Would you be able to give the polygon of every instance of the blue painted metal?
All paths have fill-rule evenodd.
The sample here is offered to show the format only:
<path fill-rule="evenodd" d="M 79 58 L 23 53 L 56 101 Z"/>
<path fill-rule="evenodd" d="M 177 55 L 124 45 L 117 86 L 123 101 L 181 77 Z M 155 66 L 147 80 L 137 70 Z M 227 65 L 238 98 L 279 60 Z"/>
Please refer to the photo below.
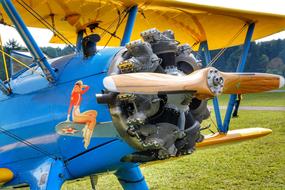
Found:
<path fill-rule="evenodd" d="M 214 96 L 213 103 L 215 114 L 217 124 L 218 130 L 220 132 L 221 132 L 223 125 L 221 117 L 219 105 L 218 99 L 219 98 L 215 97 Z"/>
<path fill-rule="evenodd" d="M 85 154 L 78 156 L 82 151 L 82 150 L 76 154 L 73 153 L 68 150 L 63 150 L 69 154 L 73 154 L 73 156 L 68 158 L 64 159 L 67 167 L 70 174 L 73 178 L 78 178 L 82 177 L 87 176 L 94 173 L 104 173 L 102 172 L 117 170 L 122 167 L 126 167 L 129 163 L 121 162 L 121 158 L 136 151 L 128 145 L 122 140 L 115 138 L 105 138 L 101 137 L 103 138 L 92 139 L 93 146 L 86 151 Z M 78 140 L 76 144 L 82 144 L 82 138 L 77 138 Z M 69 139 L 74 145 L 75 143 L 75 139 Z M 66 143 L 62 145 L 62 149 L 67 148 L 63 146 L 68 144 Z"/>
<path fill-rule="evenodd" d="M 221 130 L 223 126 L 220 112 L 218 98 L 216 97 L 214 97 L 213 102 L 215 114 L 217 125 L 219 131 Z M 208 47 L 207 41 L 205 41 L 201 43 L 203 52 L 205 57 L 206 65 L 208 65 L 211 61 L 211 57 Z"/>
<path fill-rule="evenodd" d="M 203 51 L 205 59 L 205 63 L 203 65 L 205 68 L 211 61 L 211 56 L 208 48 L 208 44 L 207 41 L 202 41 L 204 42 L 201 42 L 202 51 Z"/>
<path fill-rule="evenodd" d="M 246 62 L 249 50 L 251 41 L 255 26 L 255 23 L 251 23 L 248 28 L 248 29 L 245 41 L 244 43 L 243 52 L 241 59 L 241 60 L 236 71 L 237 72 L 243 72 L 245 67 Z"/>
<path fill-rule="evenodd" d="M 203 53 L 204 54 L 205 62 L 202 62 L 202 65 L 204 69 L 206 67 L 209 62 L 210 64 L 211 58 L 211 56 L 208 49 L 208 45 L 207 41 L 204 41 L 200 43 L 199 52 L 199 53 Z"/>
<path fill-rule="evenodd" d="M 50 159 L 50 168 L 48 172 L 48 176 L 46 182 L 46 190 L 54 190 L 61 189 L 61 187 L 65 180 L 67 176 L 66 175 L 65 167 L 63 161 L 59 159 L 53 160 Z"/>
<path fill-rule="evenodd" d="M 237 96 L 236 94 L 234 94 L 230 95 L 230 96 L 227 108 L 226 113 L 224 120 L 224 123 L 221 131 L 219 132 L 226 133 L 227 133 L 229 129 L 229 126 L 232 114 L 233 109 Z"/>
<path fill-rule="evenodd" d="M 76 47 L 78 52 L 81 52 L 82 48 L 82 41 L 84 33 L 84 31 L 79 31 L 77 34 L 77 38 Z"/>
<path fill-rule="evenodd" d="M 25 183 L 30 184 L 32 189 L 41 189 L 38 185 L 40 171 L 46 171 L 52 167 L 49 175 L 57 176 L 59 173 L 63 173 L 63 178 L 55 178 L 57 182 L 48 187 L 51 189 L 58 189 L 62 181 L 86 176 L 91 174 L 113 170 L 117 170 L 128 165 L 120 161 L 122 157 L 136 151 L 127 144 L 127 143 L 119 138 L 111 122 L 112 121 L 109 110 L 108 105 L 97 104 L 95 94 L 101 92 L 103 88 L 103 79 L 106 75 L 110 64 L 113 58 L 121 48 L 105 48 L 95 55 L 85 59 L 82 54 L 75 54 L 64 57 L 51 63 L 52 66 L 58 70 L 58 82 L 51 86 L 46 80 L 37 74 L 30 71 L 25 71 L 17 78 L 11 81 L 11 85 L 15 93 L 11 96 L 6 96 L 0 93 L 0 163 L 1 167 L 7 167 L 17 174 L 15 178 L 7 185 L 15 185 Z M 81 80 L 90 87 L 89 91 L 85 93 L 80 108 L 82 111 L 89 110 L 97 110 L 98 114 L 97 119 L 98 124 L 95 129 L 88 150 L 84 148 L 81 136 L 69 136 L 59 135 L 56 131 L 55 126 L 66 119 L 70 98 L 70 94 L 76 81 Z M 22 139 L 26 142 L 32 143 L 35 147 L 31 147 L 20 140 L 7 135 L 7 132 Z M 6 133 L 2 133 L 4 128 Z"/>
<path fill-rule="evenodd" d="M 64 164 L 61 160 L 56 160 L 49 158 L 32 158 L 34 159 L 24 160 L 18 163 L 14 163 L 11 169 L 18 172 L 15 177 L 12 181 L 4 185 L 8 186 L 16 184 L 25 184 L 29 185 L 31 190 L 37 190 L 41 189 L 52 190 L 59 190 L 64 181 L 71 178 Z"/>
<path fill-rule="evenodd" d="M 129 42 L 130 42 L 131 37 L 135 22 L 137 13 L 138 11 L 138 7 L 136 6 L 134 6 L 130 9 L 127 22 L 125 28 L 124 34 L 120 45 L 123 46 L 124 46 Z"/>
<path fill-rule="evenodd" d="M 15 26 L 25 43 L 27 47 L 30 51 L 36 61 L 42 69 L 47 78 L 47 80 L 51 82 L 55 82 L 56 78 L 56 74 L 53 69 L 48 63 L 46 58 L 30 33 L 14 6 L 11 0 L 2 0 L 1 3 L 7 14 Z"/>
<path fill-rule="evenodd" d="M 124 189 L 125 190 L 148 190 L 148 187 L 143 175 L 142 174 L 140 169 L 138 165 L 134 164 L 123 168 L 120 168 L 115 174 Z"/>
<path fill-rule="evenodd" d="M 236 72 L 243 72 L 244 70 L 246 61 L 250 46 L 250 44 L 254 30 L 255 26 L 255 23 L 251 23 L 248 28 L 247 34 L 245 40 L 243 48 L 243 52 L 241 57 L 240 62 L 237 68 Z M 224 120 L 223 128 L 222 128 L 221 132 L 226 133 L 228 132 L 229 128 L 230 121 L 232 114 L 233 109 L 237 96 L 236 94 L 232 94 L 231 96 L 230 94 L 230 99 L 228 105 L 226 113 Z"/>

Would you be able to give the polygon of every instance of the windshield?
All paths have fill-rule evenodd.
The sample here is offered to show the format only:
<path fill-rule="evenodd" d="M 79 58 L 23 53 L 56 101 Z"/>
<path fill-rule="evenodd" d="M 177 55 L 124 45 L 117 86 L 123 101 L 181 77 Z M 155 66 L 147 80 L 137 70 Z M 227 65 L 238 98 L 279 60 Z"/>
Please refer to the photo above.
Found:
<path fill-rule="evenodd" d="M 12 57 L 20 61 L 27 66 L 31 66 L 33 63 L 33 59 L 29 52 L 17 51 L 12 51 L 11 54 Z M 13 59 L 11 58 L 10 57 L 11 69 L 12 78 L 16 77 L 21 73 L 28 69 L 25 66 L 18 63 Z"/>

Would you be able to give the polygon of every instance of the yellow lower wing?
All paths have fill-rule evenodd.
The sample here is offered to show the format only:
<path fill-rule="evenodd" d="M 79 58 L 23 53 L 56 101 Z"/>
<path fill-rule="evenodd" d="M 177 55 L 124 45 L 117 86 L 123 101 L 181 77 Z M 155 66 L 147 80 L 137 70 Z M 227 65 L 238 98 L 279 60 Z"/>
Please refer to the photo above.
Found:
<path fill-rule="evenodd" d="M 216 145 L 221 144 L 238 142 L 242 141 L 256 138 L 268 135 L 268 134 L 272 133 L 272 130 L 265 128 L 245 128 L 247 129 L 242 129 L 232 130 L 230 131 L 226 134 L 217 133 L 205 136 L 205 140 L 200 143 L 196 143 L 198 144 L 196 145 L 198 148 L 212 145 Z"/>
<path fill-rule="evenodd" d="M 201 143 L 197 143 L 196 146 L 198 149 L 205 148 L 209 148 L 212 146 L 219 145 L 223 145 L 233 143 L 237 143 L 242 141 L 249 140 L 260 137 L 265 136 L 273 132 L 272 131 L 272 130 L 265 128 L 247 128 L 245 129 L 240 129 L 228 131 L 228 133 L 226 134 L 217 133 L 205 136 L 205 138 Z M 174 160 L 187 155 L 181 155 L 183 156 L 175 157 L 170 157 L 169 159 L 163 160 L 159 160 L 146 163 L 142 164 L 142 167 L 148 166 L 169 161 Z"/>

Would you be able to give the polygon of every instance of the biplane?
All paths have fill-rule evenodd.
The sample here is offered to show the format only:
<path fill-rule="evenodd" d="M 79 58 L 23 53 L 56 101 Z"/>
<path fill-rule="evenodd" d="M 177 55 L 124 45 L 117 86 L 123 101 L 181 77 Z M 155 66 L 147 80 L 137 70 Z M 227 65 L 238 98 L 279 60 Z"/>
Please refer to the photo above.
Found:
<path fill-rule="evenodd" d="M 256 93 L 284 87 L 284 78 L 277 75 L 261 73 L 244 73 L 244 68 L 251 41 L 285 30 L 285 15 L 249 11 L 217 7 L 173 0 L 137 1 L 121 0 L 117 1 L 99 0 L 88 1 L 74 0 L 1 0 L 1 23 L 16 28 L 31 54 L 22 59 L 7 54 L 1 47 L 7 79 L 0 82 L 0 182 L 3 187 L 29 187 L 34 190 L 39 189 L 55 190 L 60 188 L 65 181 L 91 176 L 91 181 L 95 181 L 95 176 L 102 173 L 112 171 L 125 190 L 148 189 L 147 184 L 139 168 L 140 164 L 164 160 L 190 154 L 198 147 L 242 141 L 271 134 L 271 129 L 259 128 L 229 130 L 230 119 L 237 94 Z M 26 27 L 48 28 L 54 33 L 51 42 L 67 44 L 75 50 L 73 54 L 55 59 L 47 59 Z M 243 50 L 237 72 L 229 73 L 220 71 L 212 66 L 228 47 L 244 44 Z M 218 132 L 207 136 L 201 134 L 201 123 L 210 116 L 206 102 L 213 99 Z M 217 96 L 221 94 L 231 94 L 225 118 L 221 119 Z M 5 57 L 10 57 L 14 65 L 23 66 L 9 72 Z M 209 51 L 220 49 L 217 57 L 211 58 Z M 201 62 L 197 57 L 197 51 L 205 56 L 205 61 Z"/>

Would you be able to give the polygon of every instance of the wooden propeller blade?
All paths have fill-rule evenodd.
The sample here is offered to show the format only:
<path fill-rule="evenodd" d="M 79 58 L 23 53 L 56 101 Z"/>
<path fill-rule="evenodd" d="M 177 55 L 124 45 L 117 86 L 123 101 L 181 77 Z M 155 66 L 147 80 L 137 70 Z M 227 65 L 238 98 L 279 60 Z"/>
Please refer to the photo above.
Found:
<path fill-rule="evenodd" d="M 270 74 L 262 73 L 225 73 L 221 72 L 221 75 L 224 79 L 224 83 L 223 94 L 237 94 L 256 93 L 261 92 L 268 91 L 280 88 L 285 85 L 284 84 L 284 79 L 282 76 Z"/>
<path fill-rule="evenodd" d="M 113 92 L 129 93 L 146 94 L 155 94 L 163 92 L 170 92 L 168 93 L 179 92 L 194 91 L 197 93 L 201 94 L 214 95 L 210 90 L 207 85 L 207 78 L 206 78 L 209 68 L 206 69 L 202 69 L 194 72 L 187 76 L 175 76 L 166 74 L 152 73 L 136 73 L 115 75 L 109 76 L 105 78 L 103 82 L 106 89 Z"/>
<path fill-rule="evenodd" d="M 214 68 L 210 67 L 204 69 L 198 70 L 186 76 L 177 76 L 165 74 L 153 73 L 137 73 L 114 75 L 106 77 L 103 82 L 106 89 L 113 92 L 145 94 L 170 93 L 193 92 L 195 96 L 201 99 L 213 97 L 222 93 L 227 94 L 240 94 L 261 92 L 276 89 L 284 86 L 284 78 L 278 75 L 258 73 L 229 73 L 221 72 Z"/>

